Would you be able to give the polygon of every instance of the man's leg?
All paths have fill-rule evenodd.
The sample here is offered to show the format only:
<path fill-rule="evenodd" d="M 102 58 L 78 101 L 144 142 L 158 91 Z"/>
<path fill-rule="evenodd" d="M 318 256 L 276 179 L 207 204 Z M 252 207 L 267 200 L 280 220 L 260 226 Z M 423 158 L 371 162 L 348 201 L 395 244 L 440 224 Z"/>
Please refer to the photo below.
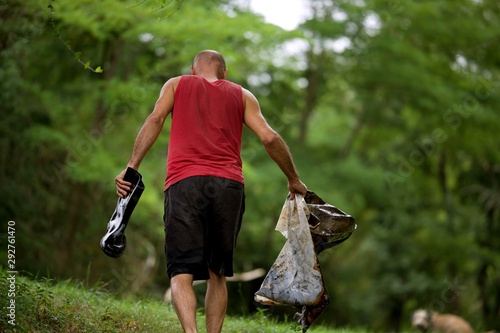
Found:
<path fill-rule="evenodd" d="M 193 275 L 189 274 L 179 274 L 171 277 L 171 283 L 172 299 L 177 316 L 183 328 L 185 333 L 197 333 L 196 320 L 196 312 L 197 302 L 195 293 L 192 285 L 193 281 Z"/>
<path fill-rule="evenodd" d="M 207 333 L 220 333 L 222 328 L 223 323 L 227 308 L 228 298 L 226 283 L 226 277 L 209 269 L 210 278 L 207 282 L 207 287 L 205 301 L 206 325 Z"/>

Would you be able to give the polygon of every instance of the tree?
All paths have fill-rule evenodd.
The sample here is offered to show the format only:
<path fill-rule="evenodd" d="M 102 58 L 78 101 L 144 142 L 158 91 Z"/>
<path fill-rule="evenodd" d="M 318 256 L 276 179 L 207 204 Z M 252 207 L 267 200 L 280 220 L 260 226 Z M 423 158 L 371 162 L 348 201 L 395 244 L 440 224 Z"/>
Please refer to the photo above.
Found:
<path fill-rule="evenodd" d="M 491 314 L 499 299 L 494 284 L 499 275 L 489 264 L 496 236 L 487 232 L 495 223 L 490 221 L 497 192 L 477 183 L 484 171 L 481 165 L 493 166 L 498 163 L 494 126 L 498 126 L 499 119 L 492 106 L 499 101 L 496 89 L 498 74 L 498 58 L 494 56 L 497 38 L 493 32 L 497 27 L 498 4 L 491 2 L 456 1 L 452 3 L 444 1 L 432 2 L 368 1 L 361 3 L 325 0 L 311 2 L 315 16 L 303 27 L 322 41 L 343 41 L 348 46 L 340 52 L 331 47 L 330 53 L 336 61 L 336 71 L 329 72 L 327 84 L 344 94 L 343 98 L 325 98 L 313 112 L 311 127 L 330 119 L 349 126 L 331 125 L 341 144 L 331 143 L 323 148 L 333 156 L 339 156 L 334 169 L 356 157 L 356 167 L 350 170 L 358 176 L 357 170 L 380 168 L 385 181 L 386 192 L 377 198 L 354 179 L 352 192 L 364 197 L 365 203 L 355 213 L 363 217 L 369 211 L 370 219 L 359 222 L 360 228 L 366 227 L 359 265 L 368 269 L 352 271 L 371 277 L 378 285 L 362 290 L 369 294 L 365 307 L 371 307 L 370 313 L 385 312 L 368 319 L 375 327 L 399 331 L 411 307 L 438 304 L 438 309 L 466 314 L 476 325 L 498 326 Z M 456 281 L 470 286 L 480 280 L 478 287 L 456 291 L 443 302 L 439 295 L 444 281 Z M 468 302 L 477 297 L 487 306 L 482 319 L 475 316 Z M 472 192 L 481 194 L 490 203 L 488 211 L 471 197 Z M 475 238 L 487 235 L 487 241 L 477 242 Z M 349 293 L 353 307 L 359 305 Z M 354 269 L 343 263 L 342 269 Z M 464 262 L 464 258 L 479 258 L 474 260 Z M 360 276 L 361 284 L 368 278 Z M 386 318 L 378 323 L 375 318 Z"/>
<path fill-rule="evenodd" d="M 1 137 L 2 153 L 2 220 L 16 220 L 20 228 L 18 268 L 35 274 L 86 280 L 90 283 L 101 280 L 115 282 L 110 286 L 136 292 L 158 280 L 165 285 L 163 270 L 162 186 L 168 135 L 162 136 L 141 167 L 146 180 L 147 189 L 129 227 L 127 256 L 118 262 L 106 258 L 97 246 L 116 203 L 112 179 L 124 166 L 139 127 L 152 109 L 161 87 L 168 77 L 188 73 L 189 64 L 195 54 L 204 48 L 217 48 L 224 54 L 231 69 L 232 79 L 246 86 L 250 74 L 264 72 L 273 67 L 270 50 L 294 35 L 271 25 L 261 24 L 257 30 L 254 26 L 255 14 L 213 1 L 144 2 L 107 0 L 98 3 L 83 1 L 62 2 L 12 1 L 1 6 L 1 67 L 2 131 Z"/>

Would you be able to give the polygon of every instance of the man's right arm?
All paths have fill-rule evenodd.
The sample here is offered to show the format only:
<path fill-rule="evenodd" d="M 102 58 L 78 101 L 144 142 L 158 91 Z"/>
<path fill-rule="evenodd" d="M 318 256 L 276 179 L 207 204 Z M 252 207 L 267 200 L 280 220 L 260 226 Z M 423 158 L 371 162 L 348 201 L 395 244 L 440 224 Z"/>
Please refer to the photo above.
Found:
<path fill-rule="evenodd" d="M 245 108 L 244 117 L 244 122 L 260 139 L 269 155 L 276 163 L 287 177 L 289 190 L 293 199 L 295 193 L 299 193 L 305 195 L 307 191 L 307 187 L 302 182 L 299 177 L 298 173 L 293 162 L 291 154 L 286 144 L 279 134 L 270 127 L 262 114 L 258 101 L 250 91 L 243 89 L 243 99 Z"/>
<path fill-rule="evenodd" d="M 175 89 L 181 77 L 176 77 L 167 81 L 162 88 L 159 97 L 151 114 L 147 117 L 136 138 L 132 152 L 129 160 L 126 166 L 137 170 L 143 159 L 158 137 L 163 127 L 164 122 L 169 113 L 172 111 L 174 103 L 174 95 Z M 121 198 L 125 197 L 130 189 L 131 184 L 123 179 L 126 169 L 124 169 L 115 179 L 115 184 L 117 189 L 117 193 Z"/>

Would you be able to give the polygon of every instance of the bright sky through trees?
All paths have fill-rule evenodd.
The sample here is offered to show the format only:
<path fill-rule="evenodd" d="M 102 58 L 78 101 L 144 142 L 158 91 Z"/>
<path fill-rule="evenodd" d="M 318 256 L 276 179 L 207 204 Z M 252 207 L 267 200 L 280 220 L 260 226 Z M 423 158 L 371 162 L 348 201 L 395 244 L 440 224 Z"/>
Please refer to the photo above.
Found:
<path fill-rule="evenodd" d="M 275 0 L 271 1 L 267 0 L 251 0 L 250 5 L 253 10 L 263 15 L 268 22 L 279 26 L 287 30 L 291 30 L 295 28 L 303 21 L 305 16 L 306 16 L 307 10 L 304 0 L 289 0 L 285 1 L 281 0 Z"/>

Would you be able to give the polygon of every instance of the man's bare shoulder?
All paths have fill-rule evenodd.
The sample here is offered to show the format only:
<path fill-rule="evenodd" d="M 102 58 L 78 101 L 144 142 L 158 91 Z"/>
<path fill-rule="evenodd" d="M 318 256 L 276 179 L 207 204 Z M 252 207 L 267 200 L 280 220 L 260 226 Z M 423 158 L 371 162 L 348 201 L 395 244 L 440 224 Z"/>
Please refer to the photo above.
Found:
<path fill-rule="evenodd" d="M 165 82 L 161 90 L 162 94 L 169 91 L 173 93 L 176 89 L 182 77 L 183 76 L 177 76 L 169 79 Z"/>
<path fill-rule="evenodd" d="M 243 100 L 246 105 L 247 101 L 251 103 L 258 103 L 257 99 L 253 93 L 249 90 L 245 88 L 242 87 L 242 94 Z"/>
<path fill-rule="evenodd" d="M 167 85 L 168 85 L 176 87 L 182 78 L 184 76 L 175 76 L 177 77 L 173 77 L 167 80 L 168 81 L 164 84 Z"/>

